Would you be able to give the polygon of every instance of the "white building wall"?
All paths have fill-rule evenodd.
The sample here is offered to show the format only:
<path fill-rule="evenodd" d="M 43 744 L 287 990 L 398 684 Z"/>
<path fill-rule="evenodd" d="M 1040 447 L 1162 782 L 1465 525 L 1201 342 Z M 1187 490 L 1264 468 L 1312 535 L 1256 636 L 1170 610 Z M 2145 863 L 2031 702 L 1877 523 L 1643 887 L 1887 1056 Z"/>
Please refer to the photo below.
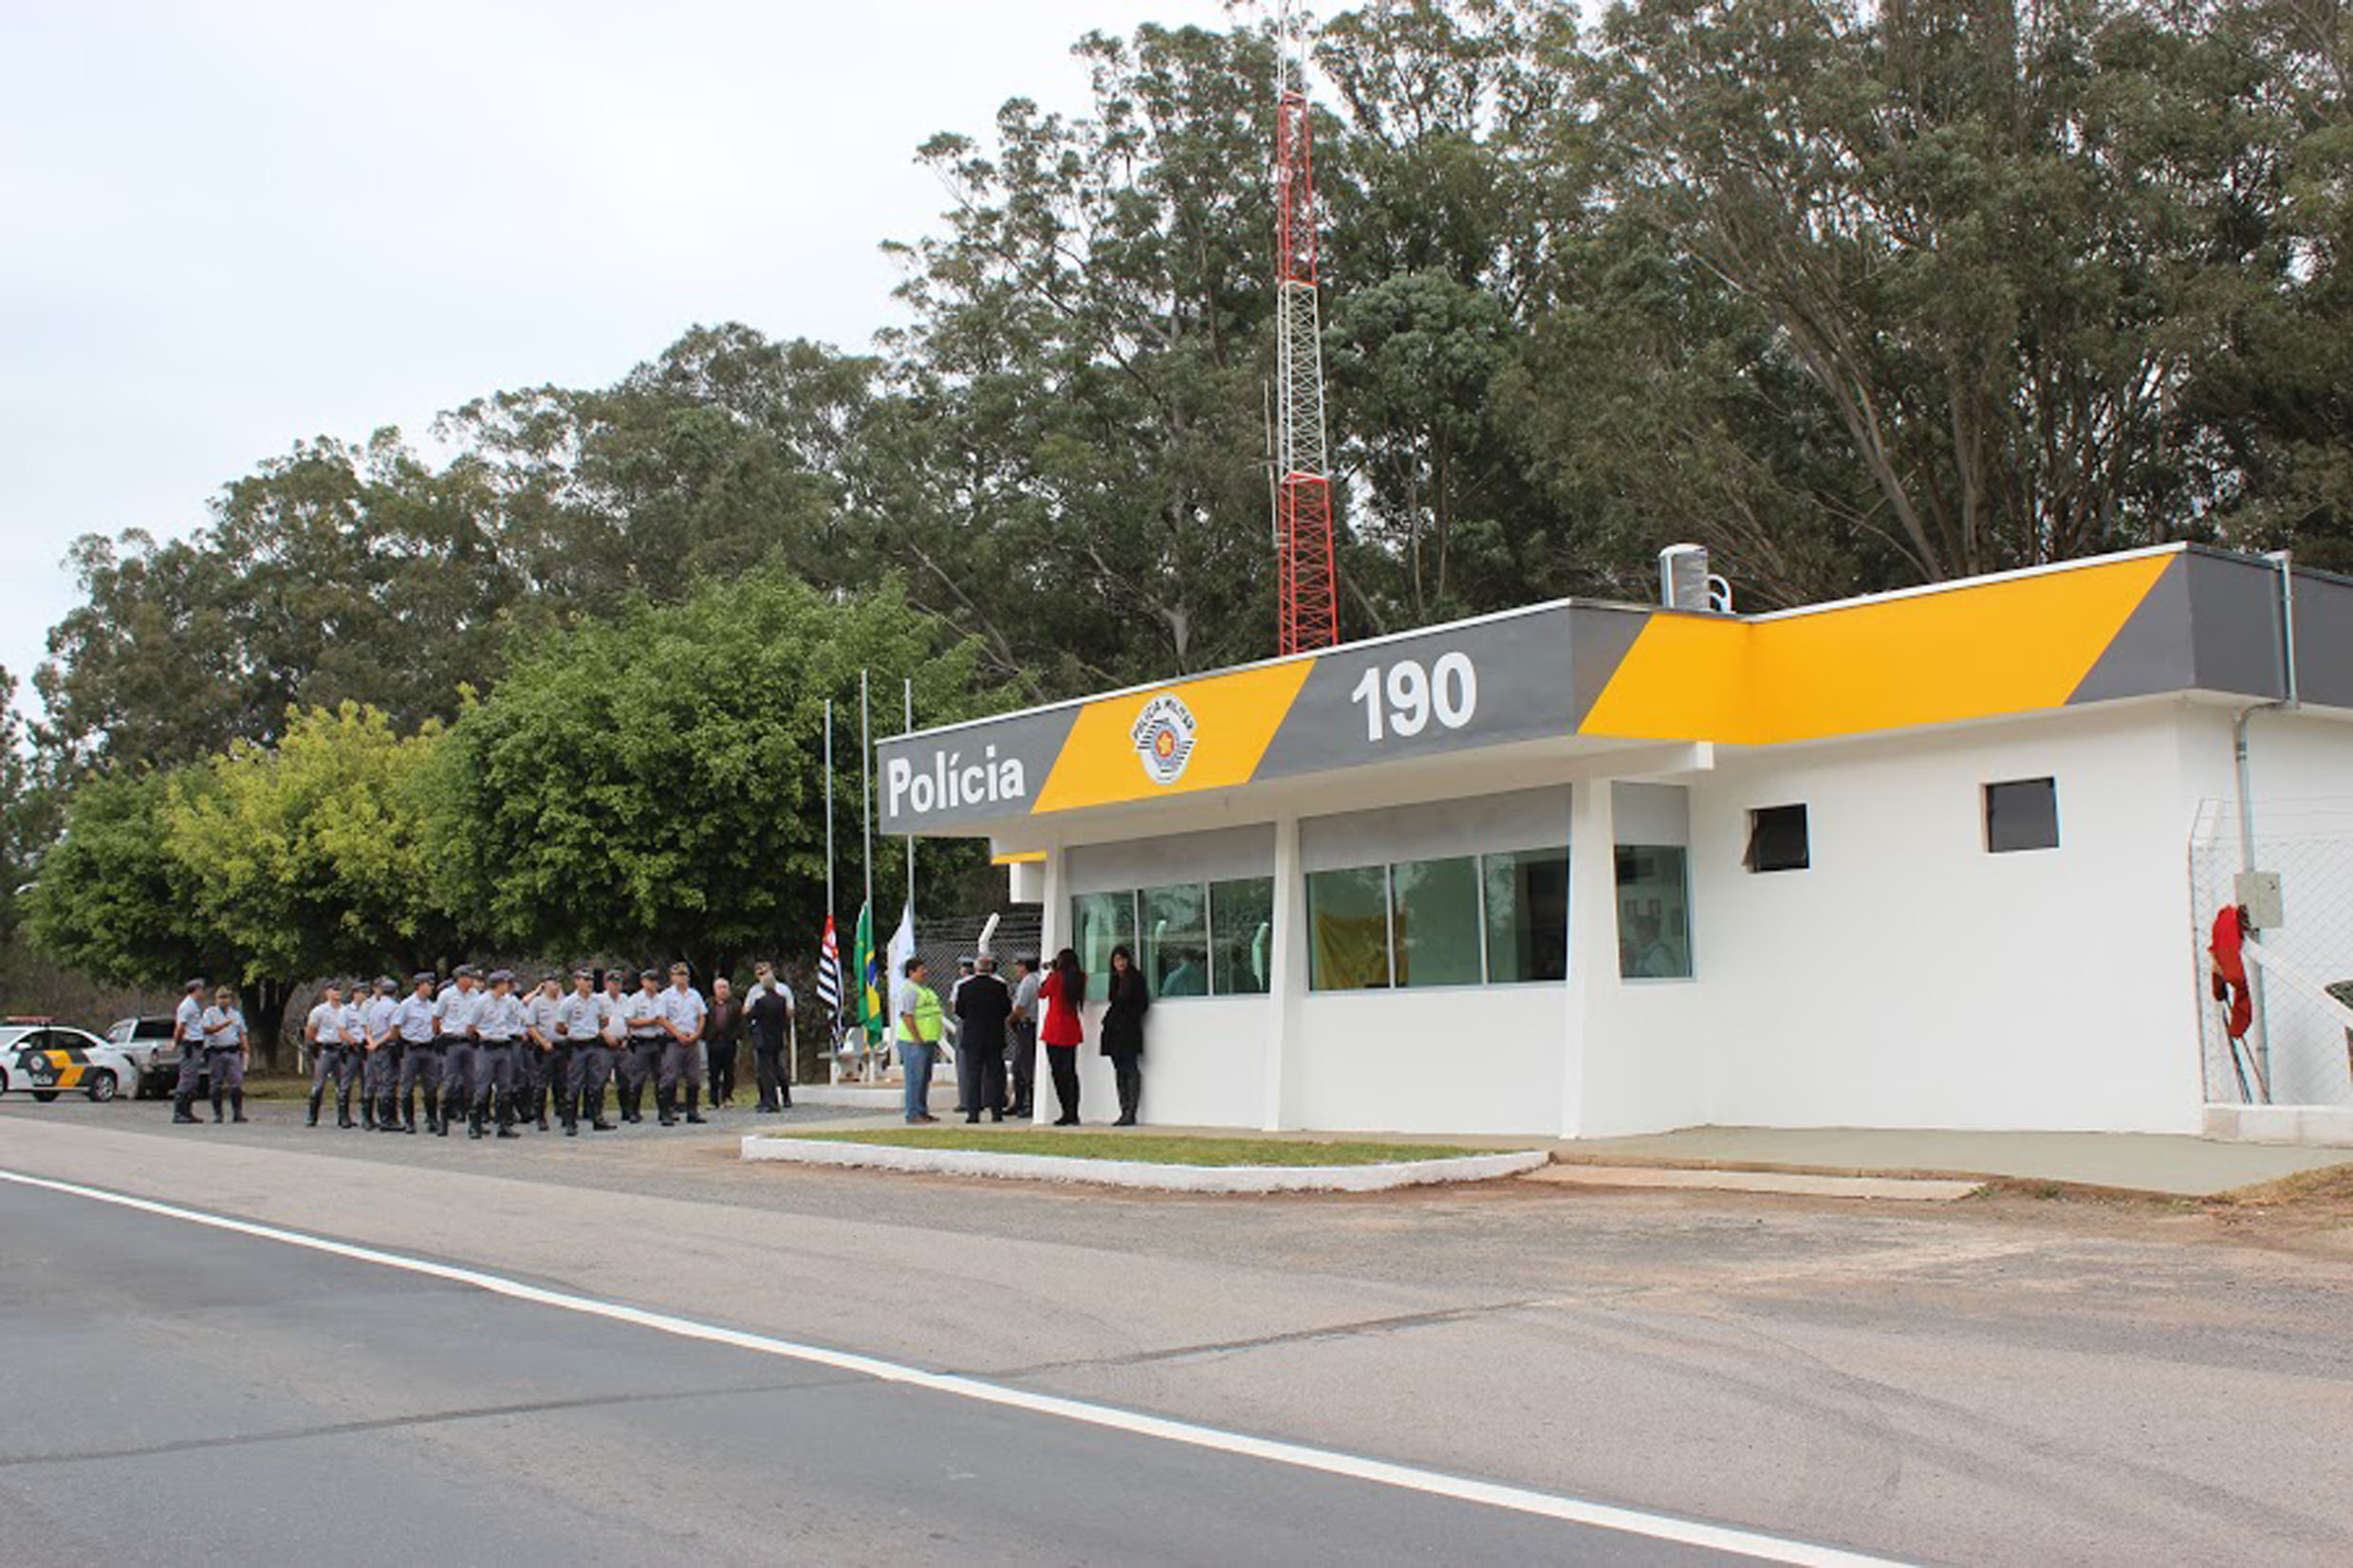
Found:
<path fill-rule="evenodd" d="M 1695 912 L 1705 926 L 1698 982 L 1706 993 L 1706 1121 L 1721 1124 L 2196 1131 L 2200 1099 L 2195 1013 L 2179 939 L 2187 915 L 2178 704 L 2153 704 L 1733 756 L 1694 793 Z M 2060 848 L 1995 855 L 1984 850 L 1982 784 L 2047 775 L 2057 779 Z M 1751 808 L 1799 802 L 1807 805 L 1812 865 L 1803 871 L 1753 875 L 1741 868 Z"/>
<path fill-rule="evenodd" d="M 1556 984 L 1519 986 L 1310 994 L 1298 1005 L 1299 1031 L 1290 1042 L 1298 1069 L 1297 1124 L 1319 1130 L 1445 1132 L 1556 1135 L 1566 1040 L 1565 989 Z"/>

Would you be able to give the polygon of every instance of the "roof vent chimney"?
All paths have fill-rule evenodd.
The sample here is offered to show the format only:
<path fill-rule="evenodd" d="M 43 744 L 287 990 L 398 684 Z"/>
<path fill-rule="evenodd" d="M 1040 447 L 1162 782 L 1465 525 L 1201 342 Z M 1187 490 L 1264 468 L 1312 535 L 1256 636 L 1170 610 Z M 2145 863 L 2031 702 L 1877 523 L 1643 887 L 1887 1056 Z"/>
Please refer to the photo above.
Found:
<path fill-rule="evenodd" d="M 1710 572 L 1710 552 L 1702 545 L 1681 543 L 1662 549 L 1658 554 L 1660 603 L 1668 609 L 1729 614 L 1732 608 L 1730 583 Z"/>

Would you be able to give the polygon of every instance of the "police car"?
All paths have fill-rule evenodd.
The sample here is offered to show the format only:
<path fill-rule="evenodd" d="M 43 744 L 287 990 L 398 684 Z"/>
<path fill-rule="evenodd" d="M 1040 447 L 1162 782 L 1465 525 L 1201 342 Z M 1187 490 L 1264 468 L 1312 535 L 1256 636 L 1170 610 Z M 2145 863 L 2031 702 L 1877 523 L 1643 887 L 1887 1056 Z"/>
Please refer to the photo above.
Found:
<path fill-rule="evenodd" d="M 57 1025 L 45 1020 L 18 1021 L 0 1026 L 0 1095 L 29 1093 L 37 1101 L 49 1102 L 65 1093 L 77 1093 L 101 1103 L 137 1082 L 137 1070 L 128 1056 L 83 1030 Z"/>

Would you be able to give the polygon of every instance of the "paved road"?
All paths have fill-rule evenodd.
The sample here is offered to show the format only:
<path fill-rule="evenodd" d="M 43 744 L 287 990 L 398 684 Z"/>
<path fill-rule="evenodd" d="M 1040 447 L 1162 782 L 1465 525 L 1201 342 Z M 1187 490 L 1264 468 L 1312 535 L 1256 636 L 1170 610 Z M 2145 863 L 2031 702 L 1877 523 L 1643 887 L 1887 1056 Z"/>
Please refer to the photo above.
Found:
<path fill-rule="evenodd" d="M 656 1560 L 1013 1563 L 1436 1563 L 1534 1560 L 1658 1565 L 1741 1560 L 1674 1544 L 1059 1419 L 685 1337 L 53 1191 L 0 1183 L 0 1222 L 11 1265 L 0 1281 L 8 1343 L 39 1350 L 0 1361 L 0 1497 L 10 1559 L 56 1564 L 224 1561 L 625 1563 Z"/>
<path fill-rule="evenodd" d="M 2197 1560 L 2342 1564 L 2353 1551 L 2353 1247 L 2236 1233 L 2201 1213 L 2007 1201 L 1930 1208 L 1500 1187 L 1367 1199 L 1201 1200 L 741 1165 L 725 1129 L 491 1145 L 304 1130 L 274 1110 L 248 1128 L 169 1130 L 157 1107 L 0 1110 L 0 1165 L 500 1270 L 577 1291 L 1063 1395 L 1532 1487 L 1923 1560 L 2032 1563 Z M 224 1305 L 270 1369 L 332 1367 L 310 1395 L 340 1420 L 633 1393 L 645 1359 L 588 1357 L 575 1393 L 546 1393 L 543 1364 L 498 1399 L 393 1365 L 369 1301 L 385 1283 L 347 1292 L 361 1326 L 320 1355 L 299 1306 Z M 714 1561 L 742 1545 L 724 1511 L 759 1505 L 749 1475 L 711 1483 L 650 1461 L 623 1502 L 600 1483 L 565 1503 L 639 1555 L 646 1518 L 714 1531 Z M 937 1516 L 892 1514 L 957 1485 L 934 1468 L 913 1488 L 858 1479 L 891 1458 L 849 1453 L 850 1474 L 800 1488 L 843 1501 L 830 1516 L 775 1515 L 825 1535 L 806 1555 L 835 1559 L 933 1540 Z M 1013 1521 L 937 1548 L 965 1561 L 1000 1540 L 1034 1559 L 1137 1561 L 1139 1547 Z M 107 1301 L 146 1303 L 176 1276 L 176 1248 L 132 1285 L 93 1285 Z M 1114 1434 L 1087 1431 L 1030 1467 L 1073 1478 Z M 521 1416 L 430 1424 L 435 1444 L 534 1429 Z M 1098 1485 L 1090 1479 L 1037 1501 L 1079 1531 Z M 1178 1512 L 1249 1511 L 1254 1485 L 1220 1483 Z M 739 1396 L 713 1394 L 627 1421 L 684 1421 Z M 8 1288 L 8 1324 L 46 1301 L 40 1280 Z M 1226 1560 L 1287 1560 L 1297 1538 L 1268 1537 L 1280 1550 L 1225 1552 Z M 272 1407 L 241 1430 L 323 1419 Z M 825 1398 L 880 1411 L 892 1396 L 826 1391 Z M 201 1293 L 173 1322 L 192 1333 L 211 1317 Z M 1549 1536 L 1538 1555 L 1508 1542 L 1479 1556 L 1563 1555 Z M 1449 1532 L 1432 1560 L 1474 1560 Z M 816 1410 L 816 1392 L 795 1388 L 775 1401 Z M 686 1392 L 712 1385 L 657 1374 L 654 1387 Z M 751 1382 L 794 1375 L 765 1357 Z M 1113 1525 L 1139 1517 L 1111 1491 Z"/>

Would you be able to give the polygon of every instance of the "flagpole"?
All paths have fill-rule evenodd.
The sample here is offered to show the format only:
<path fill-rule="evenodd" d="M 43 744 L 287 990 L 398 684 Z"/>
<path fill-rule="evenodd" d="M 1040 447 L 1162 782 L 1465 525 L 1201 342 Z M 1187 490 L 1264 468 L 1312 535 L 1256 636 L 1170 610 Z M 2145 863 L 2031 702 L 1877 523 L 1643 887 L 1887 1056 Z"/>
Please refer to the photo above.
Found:
<path fill-rule="evenodd" d="M 824 745 L 826 885 L 825 913 L 828 921 L 834 916 L 836 905 L 834 792 L 833 702 L 829 697 L 824 707 Z"/>
<path fill-rule="evenodd" d="M 868 671 L 861 671 L 862 746 L 862 817 L 863 831 L 864 899 L 870 909 L 873 899 L 873 821 L 871 782 L 871 727 Z"/>
<path fill-rule="evenodd" d="M 915 862 L 915 837 L 911 832 L 906 836 L 907 907 L 911 913 L 916 899 Z M 913 733 L 912 698 L 912 678 L 907 676 L 904 680 L 902 691 L 903 713 L 903 734 Z"/>

